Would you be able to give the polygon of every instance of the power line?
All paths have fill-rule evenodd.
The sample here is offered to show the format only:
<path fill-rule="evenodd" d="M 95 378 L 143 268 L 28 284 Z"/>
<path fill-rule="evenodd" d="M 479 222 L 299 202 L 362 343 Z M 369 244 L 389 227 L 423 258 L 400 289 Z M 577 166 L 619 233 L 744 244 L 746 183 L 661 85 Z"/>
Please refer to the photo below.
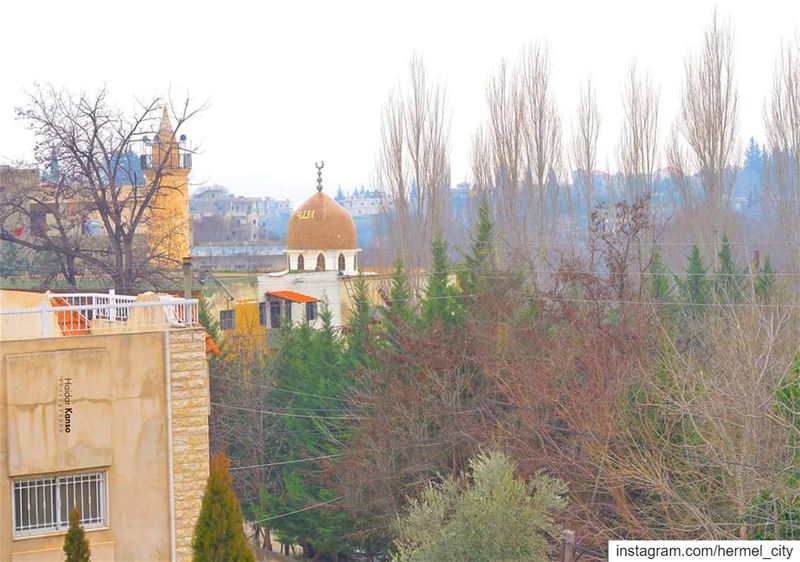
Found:
<path fill-rule="evenodd" d="M 215 402 L 211 402 L 211 405 L 233 409 L 258 413 L 262 413 L 279 416 L 319 419 L 346 420 L 359 420 L 378 419 L 373 417 L 357 416 L 323 416 L 300 414 L 295 414 L 291 412 L 285 412 L 274 410 L 270 410 L 237 406 Z M 480 409 L 470 409 L 453 412 L 440 412 L 435 416 L 459 415 L 480 412 Z"/>
<path fill-rule="evenodd" d="M 322 502 L 309 506 L 289 512 L 257 520 L 250 522 L 256 524 L 293 515 L 313 509 L 324 506 L 339 500 L 344 499 L 345 496 L 340 496 L 324 502 Z"/>
<path fill-rule="evenodd" d="M 349 420 L 370 419 L 366 418 L 351 416 L 321 416 L 309 414 L 299 414 L 291 412 L 285 412 L 274 410 L 259 409 L 236 406 L 229 404 L 225 404 L 217 402 L 211 402 L 210 405 L 238 410 L 273 415 L 290 417 L 335 420 Z"/>
<path fill-rule="evenodd" d="M 263 385 L 254 383 L 250 381 L 238 380 L 234 378 L 210 373 L 209 376 L 216 378 L 227 380 L 260 388 L 268 389 L 276 392 L 302 396 L 344 402 L 349 404 L 349 400 L 343 398 L 339 398 L 304 392 L 285 389 L 270 385 Z"/>
<path fill-rule="evenodd" d="M 343 452 L 335 454 L 313 457 L 283 461 L 276 461 L 276 462 L 254 465 L 235 467 L 231 467 L 229 471 L 245 470 L 257 468 L 267 468 L 269 467 L 286 465 L 319 460 L 323 460 L 340 457 L 350 453 Z"/>

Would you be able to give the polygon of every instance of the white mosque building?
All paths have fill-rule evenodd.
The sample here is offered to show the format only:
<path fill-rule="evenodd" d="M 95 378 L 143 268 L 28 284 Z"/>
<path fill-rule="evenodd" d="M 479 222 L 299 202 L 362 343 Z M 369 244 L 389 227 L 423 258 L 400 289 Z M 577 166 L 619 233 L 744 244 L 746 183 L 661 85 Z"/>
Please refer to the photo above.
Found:
<path fill-rule="evenodd" d="M 345 309 L 349 308 L 348 283 L 351 277 L 358 275 L 358 253 L 355 224 L 350 214 L 339 204 L 323 192 L 321 174 L 323 164 L 318 166 L 318 178 L 317 191 L 296 210 L 289 220 L 286 252 L 287 270 L 258 276 L 258 293 L 264 322 L 268 328 L 278 328 L 283 321 L 306 322 L 316 327 L 320 326 L 319 314 L 322 301 L 326 302 L 331 313 L 333 326 L 340 327 L 346 322 Z"/>

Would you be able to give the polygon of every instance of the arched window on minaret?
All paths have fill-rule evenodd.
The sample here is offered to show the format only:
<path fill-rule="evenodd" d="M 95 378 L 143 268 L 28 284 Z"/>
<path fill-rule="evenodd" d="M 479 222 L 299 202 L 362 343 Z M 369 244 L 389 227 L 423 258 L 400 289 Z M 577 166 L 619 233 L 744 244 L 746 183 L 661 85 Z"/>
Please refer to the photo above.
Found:
<path fill-rule="evenodd" d="M 340 254 L 338 258 L 338 271 L 340 272 L 344 272 L 346 268 L 346 263 L 345 258 L 343 254 Z"/>
<path fill-rule="evenodd" d="M 324 271 L 325 269 L 325 259 L 324 254 L 320 253 L 317 258 L 316 270 L 319 271 Z"/>
<path fill-rule="evenodd" d="M 297 262 L 297 270 L 299 271 L 303 271 L 304 269 L 304 258 L 302 254 L 298 255 Z"/>

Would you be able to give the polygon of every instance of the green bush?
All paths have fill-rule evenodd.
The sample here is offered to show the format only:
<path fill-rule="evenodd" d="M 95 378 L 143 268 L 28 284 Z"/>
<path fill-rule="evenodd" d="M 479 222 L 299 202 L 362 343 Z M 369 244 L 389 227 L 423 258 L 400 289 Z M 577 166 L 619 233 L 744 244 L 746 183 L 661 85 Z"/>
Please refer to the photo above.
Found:
<path fill-rule="evenodd" d="M 418 499 L 411 500 L 409 513 L 397 521 L 396 562 L 460 562 L 466 560 L 476 562 L 546 560 L 550 555 L 547 537 L 557 534 L 551 515 L 565 506 L 565 483 L 543 474 L 538 474 L 528 482 L 514 476 L 514 463 L 503 453 L 494 452 L 487 455 L 480 455 L 470 462 L 470 476 L 461 478 L 450 477 L 437 485 L 430 485 Z"/>

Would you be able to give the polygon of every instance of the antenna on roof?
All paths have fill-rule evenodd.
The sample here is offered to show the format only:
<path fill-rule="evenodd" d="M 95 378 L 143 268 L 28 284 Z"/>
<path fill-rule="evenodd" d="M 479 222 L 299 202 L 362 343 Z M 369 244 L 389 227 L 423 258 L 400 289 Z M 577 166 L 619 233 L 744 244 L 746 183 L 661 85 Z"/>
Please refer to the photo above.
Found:
<path fill-rule="evenodd" d="M 322 170 L 324 167 L 324 161 L 319 162 L 321 163 L 315 163 L 315 165 L 318 171 L 317 188 L 317 192 L 321 192 L 323 188 L 322 181 Z"/>

